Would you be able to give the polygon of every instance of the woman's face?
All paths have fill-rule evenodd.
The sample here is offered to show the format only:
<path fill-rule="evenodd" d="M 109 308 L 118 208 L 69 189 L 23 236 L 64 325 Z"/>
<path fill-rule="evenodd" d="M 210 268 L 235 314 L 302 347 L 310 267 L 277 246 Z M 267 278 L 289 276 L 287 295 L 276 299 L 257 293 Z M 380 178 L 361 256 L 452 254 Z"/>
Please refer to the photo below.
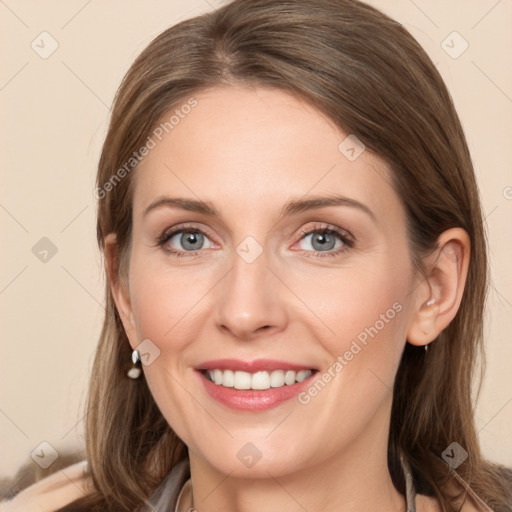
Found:
<path fill-rule="evenodd" d="M 215 87 L 194 96 L 198 104 L 174 124 L 142 161 L 134 177 L 133 228 L 127 291 L 122 317 L 133 349 L 142 344 L 144 376 L 164 417 L 189 448 L 190 457 L 221 472 L 242 476 L 277 476 L 325 462 L 336 455 L 386 449 L 393 383 L 410 324 L 417 283 L 409 255 L 404 210 L 390 183 L 390 172 L 385 164 L 314 109 L 284 92 L 267 88 L 225 87 Z M 217 383 L 209 382 L 205 369 L 210 369 Z"/>

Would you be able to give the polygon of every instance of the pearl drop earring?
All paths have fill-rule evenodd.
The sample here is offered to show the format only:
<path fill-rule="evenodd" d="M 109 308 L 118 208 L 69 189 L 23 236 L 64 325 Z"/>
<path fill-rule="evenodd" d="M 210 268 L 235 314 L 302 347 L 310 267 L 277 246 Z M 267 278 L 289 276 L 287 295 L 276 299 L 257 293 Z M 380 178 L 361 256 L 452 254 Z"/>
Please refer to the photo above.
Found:
<path fill-rule="evenodd" d="M 137 350 L 133 350 L 131 358 L 133 363 L 133 367 L 127 372 L 127 376 L 132 379 L 137 379 L 140 377 L 141 371 L 140 367 L 136 365 L 141 361 L 139 352 Z"/>

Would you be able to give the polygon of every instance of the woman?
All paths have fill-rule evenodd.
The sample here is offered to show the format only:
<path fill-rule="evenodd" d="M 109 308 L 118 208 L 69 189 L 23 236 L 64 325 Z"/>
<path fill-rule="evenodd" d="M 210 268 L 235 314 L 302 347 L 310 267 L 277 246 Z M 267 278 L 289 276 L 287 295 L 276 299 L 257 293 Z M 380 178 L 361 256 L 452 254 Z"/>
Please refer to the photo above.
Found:
<path fill-rule="evenodd" d="M 135 61 L 118 91 L 97 174 L 98 240 L 105 257 L 108 305 L 91 379 L 86 430 L 87 473 L 79 463 L 38 489 L 29 488 L 16 498 L 24 511 L 44 503 L 53 510 L 150 510 L 247 511 L 257 510 L 512 511 L 505 469 L 484 461 L 477 440 L 470 391 L 476 359 L 481 350 L 487 264 L 482 215 L 473 168 L 460 122 L 441 77 L 427 55 L 402 26 L 366 4 L 351 0 L 236 0 L 213 12 L 182 22 L 159 35 Z"/>

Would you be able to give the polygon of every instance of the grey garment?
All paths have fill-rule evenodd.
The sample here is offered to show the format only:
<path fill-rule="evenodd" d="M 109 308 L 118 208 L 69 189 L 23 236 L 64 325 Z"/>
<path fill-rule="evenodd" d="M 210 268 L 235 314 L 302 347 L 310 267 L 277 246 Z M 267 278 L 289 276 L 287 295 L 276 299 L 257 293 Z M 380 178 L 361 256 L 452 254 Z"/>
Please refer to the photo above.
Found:
<path fill-rule="evenodd" d="M 404 473 L 405 481 L 405 496 L 407 508 L 407 512 L 416 512 L 416 489 L 415 491 L 412 475 L 409 464 L 405 458 L 401 454 L 400 459 L 401 465 Z"/>
<path fill-rule="evenodd" d="M 153 493 L 148 502 L 139 512 L 174 512 L 179 494 L 184 485 L 190 477 L 190 469 L 188 457 L 179 462 L 169 473 L 159 486 Z M 407 505 L 407 512 L 416 512 L 416 492 L 414 488 L 412 476 L 409 465 L 405 459 L 401 457 L 401 464 L 404 472 L 406 487 L 406 492 L 405 497 Z"/>
<path fill-rule="evenodd" d="M 185 458 L 176 464 L 150 497 L 146 505 L 141 508 L 139 512 L 174 512 L 179 494 L 184 485 L 190 476 L 189 458 Z"/>

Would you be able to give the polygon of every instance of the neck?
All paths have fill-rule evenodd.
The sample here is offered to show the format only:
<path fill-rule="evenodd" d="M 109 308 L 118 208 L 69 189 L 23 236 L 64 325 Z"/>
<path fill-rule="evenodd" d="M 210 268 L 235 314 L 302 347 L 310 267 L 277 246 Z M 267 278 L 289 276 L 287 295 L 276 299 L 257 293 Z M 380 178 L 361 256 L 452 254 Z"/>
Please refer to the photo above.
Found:
<path fill-rule="evenodd" d="M 381 427 L 389 424 L 390 404 L 386 403 L 363 432 L 341 451 L 332 453 L 329 457 L 316 464 L 296 469 L 283 475 L 274 477 L 271 465 L 266 472 L 269 477 L 253 478 L 245 478 L 219 472 L 208 461 L 189 450 L 194 509 L 198 512 L 217 510 L 225 512 L 259 512 L 263 510 L 279 510 L 283 512 L 304 512 L 304 510 L 321 510 L 325 512 L 351 512 L 363 510 L 378 510 L 382 512 L 406 512 L 405 499 L 393 486 L 387 463 L 388 428 Z"/>

